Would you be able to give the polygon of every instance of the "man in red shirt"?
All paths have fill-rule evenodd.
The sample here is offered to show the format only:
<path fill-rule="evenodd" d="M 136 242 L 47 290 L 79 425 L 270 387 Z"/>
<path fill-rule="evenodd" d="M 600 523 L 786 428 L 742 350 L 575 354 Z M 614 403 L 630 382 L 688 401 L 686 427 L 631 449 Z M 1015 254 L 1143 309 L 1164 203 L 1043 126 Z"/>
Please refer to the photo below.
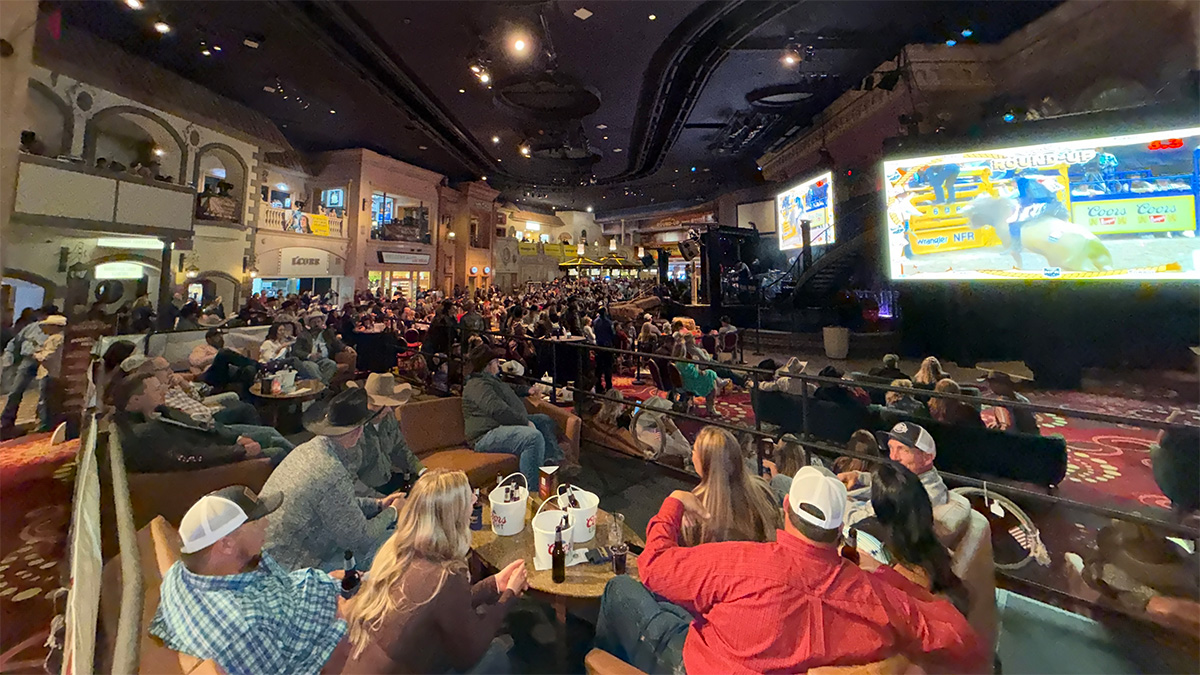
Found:
<path fill-rule="evenodd" d="M 783 504 L 785 526 L 774 543 L 722 542 L 687 548 L 677 545 L 684 515 L 702 519 L 708 516 L 693 494 L 682 491 L 672 492 L 648 526 L 646 547 L 638 562 L 644 587 L 628 577 L 615 577 L 606 587 L 597 628 L 597 645 L 647 672 L 730 673 L 804 672 L 818 666 L 866 665 L 903 652 L 911 660 L 956 672 L 980 671 L 988 661 L 972 628 L 947 600 L 937 599 L 887 566 L 870 573 L 838 556 L 838 546 L 847 490 L 832 474 L 807 466 L 797 473 Z"/>

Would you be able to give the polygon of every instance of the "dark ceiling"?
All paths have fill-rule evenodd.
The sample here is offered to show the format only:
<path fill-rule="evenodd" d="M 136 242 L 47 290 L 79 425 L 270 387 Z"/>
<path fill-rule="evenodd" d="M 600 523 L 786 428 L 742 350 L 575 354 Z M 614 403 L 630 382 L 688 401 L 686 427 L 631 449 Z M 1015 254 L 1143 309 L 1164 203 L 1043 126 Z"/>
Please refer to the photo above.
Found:
<path fill-rule="evenodd" d="M 300 2 L 280 0 L 144 0 L 144 9 L 133 10 L 122 0 L 58 3 L 67 25 L 82 28 L 269 116 L 298 149 L 311 152 L 362 146 L 447 175 L 453 182 L 488 177 L 489 183 L 523 206 L 582 210 L 591 205 L 599 214 L 654 204 L 690 204 L 761 181 L 754 160 L 775 140 L 808 124 L 812 116 L 910 42 L 997 41 L 1055 6 L 1056 2 L 824 1 L 630 1 L 612 0 L 532 1 Z M 153 23 L 160 18 L 173 28 L 166 36 L 154 32 Z M 783 62 L 791 48 L 799 62 Z M 575 15 L 582 7 L 592 14 L 584 20 Z M 488 74 L 486 85 L 471 65 Z"/>

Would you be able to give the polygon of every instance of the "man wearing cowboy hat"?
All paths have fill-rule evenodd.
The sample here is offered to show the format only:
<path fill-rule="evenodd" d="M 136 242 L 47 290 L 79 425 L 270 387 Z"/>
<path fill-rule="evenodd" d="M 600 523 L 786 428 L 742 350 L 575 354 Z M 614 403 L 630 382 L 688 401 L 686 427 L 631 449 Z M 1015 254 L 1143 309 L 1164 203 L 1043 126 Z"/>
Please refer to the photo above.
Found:
<path fill-rule="evenodd" d="M 408 446 L 397 421 L 396 409 L 406 404 L 412 398 L 412 386 L 407 383 L 397 384 L 392 373 L 371 373 L 362 387 L 367 394 L 368 400 L 367 406 L 373 415 L 363 429 L 363 434 L 359 444 L 362 455 L 362 462 L 357 474 L 359 480 L 372 492 L 390 493 L 399 489 L 406 473 L 413 481 L 425 471 L 424 465 Z M 358 382 L 350 381 L 347 386 L 358 387 Z"/>
<path fill-rule="evenodd" d="M 16 369 L 15 383 L 8 393 L 8 398 L 0 418 L 0 439 L 12 438 L 15 434 L 14 426 L 19 406 L 26 390 L 36 379 L 40 367 L 35 355 L 47 340 L 54 325 L 60 322 L 65 326 L 66 320 L 52 304 L 38 310 L 35 315 L 41 319 L 24 327 L 5 349 L 11 359 L 9 368 Z"/>
<path fill-rule="evenodd" d="M 485 344 L 481 344 L 470 351 L 466 358 L 471 371 L 463 389 L 464 431 L 472 448 L 480 452 L 513 454 L 518 456 L 520 468 L 531 486 L 537 484 L 539 467 L 545 464 L 558 464 L 564 458 L 557 440 L 557 426 L 551 418 L 544 414 L 529 414 L 521 398 L 512 387 L 497 377 L 504 353 Z"/>
<path fill-rule="evenodd" d="M 365 425 L 371 417 L 367 393 L 359 388 L 349 388 L 327 401 L 314 404 L 304 413 L 304 427 L 317 436 L 293 450 L 273 472 L 262 489 L 264 499 L 282 493 L 284 502 L 268 526 L 266 550 L 288 570 L 312 566 L 330 571 L 342 565 L 344 552 L 349 549 L 364 568 L 369 566 L 377 549 L 390 535 L 404 498 L 396 493 L 382 499 L 356 497 L 354 483 L 363 458 L 358 445 Z"/>
<path fill-rule="evenodd" d="M 1040 430 L 1034 413 L 1027 409 L 1012 409 L 1002 406 L 994 406 L 995 420 L 989 427 L 997 430 L 1040 435 Z M 1028 399 L 1015 390 L 1019 381 L 1028 381 L 1028 378 L 997 370 L 987 370 L 985 376 L 978 381 L 987 383 L 994 397 L 1021 403 L 1030 403 Z"/>

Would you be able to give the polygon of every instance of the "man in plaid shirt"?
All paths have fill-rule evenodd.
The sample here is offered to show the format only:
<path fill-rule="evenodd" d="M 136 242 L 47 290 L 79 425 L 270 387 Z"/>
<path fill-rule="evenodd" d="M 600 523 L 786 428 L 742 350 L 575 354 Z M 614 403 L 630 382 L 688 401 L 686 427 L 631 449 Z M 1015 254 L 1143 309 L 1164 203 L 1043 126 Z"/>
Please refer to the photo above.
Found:
<path fill-rule="evenodd" d="M 224 671 L 233 675 L 257 673 L 318 673 L 328 662 L 344 660 L 347 623 L 338 616 L 339 581 L 327 574 L 310 568 L 289 573 L 262 550 L 268 514 L 280 506 L 282 495 L 261 499 L 245 486 L 231 486 L 203 496 L 181 519 L 182 558 L 169 569 L 161 585 L 159 606 L 149 630 L 173 650 L 212 660 Z"/>

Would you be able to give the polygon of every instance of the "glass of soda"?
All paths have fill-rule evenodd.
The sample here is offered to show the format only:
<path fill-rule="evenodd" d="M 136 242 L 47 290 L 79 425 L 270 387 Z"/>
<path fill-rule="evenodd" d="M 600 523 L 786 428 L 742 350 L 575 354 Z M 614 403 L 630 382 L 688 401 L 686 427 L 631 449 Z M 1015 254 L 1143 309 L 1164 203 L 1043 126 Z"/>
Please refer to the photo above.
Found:
<path fill-rule="evenodd" d="M 612 558 L 613 574 L 622 575 L 626 574 L 626 569 L 628 546 L 625 542 L 624 531 L 624 515 L 619 513 L 613 513 L 609 522 L 608 543 L 612 552 Z"/>

